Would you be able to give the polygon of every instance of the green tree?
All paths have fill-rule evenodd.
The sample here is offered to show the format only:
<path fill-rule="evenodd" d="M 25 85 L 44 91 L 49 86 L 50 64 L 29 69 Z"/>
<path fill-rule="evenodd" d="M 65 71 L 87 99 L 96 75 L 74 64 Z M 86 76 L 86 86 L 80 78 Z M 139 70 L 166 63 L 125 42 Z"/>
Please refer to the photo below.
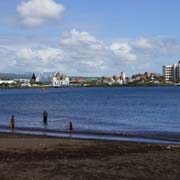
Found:
<path fill-rule="evenodd" d="M 36 77 L 34 72 L 31 79 L 31 80 L 35 82 L 36 81 Z"/>

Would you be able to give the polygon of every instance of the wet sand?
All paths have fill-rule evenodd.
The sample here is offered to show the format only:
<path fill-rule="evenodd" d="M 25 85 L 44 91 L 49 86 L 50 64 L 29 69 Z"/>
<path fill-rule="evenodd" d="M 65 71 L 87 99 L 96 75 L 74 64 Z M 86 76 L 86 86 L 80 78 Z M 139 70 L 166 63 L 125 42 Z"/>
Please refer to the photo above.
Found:
<path fill-rule="evenodd" d="M 76 139 L 56 138 L 44 136 L 39 136 L 5 133 L 0 133 L 0 180 L 77 180 L 114 180 L 112 179 L 123 180 L 180 180 L 180 145 L 169 145 L 142 143 L 125 142 L 115 141 L 89 140 Z"/>

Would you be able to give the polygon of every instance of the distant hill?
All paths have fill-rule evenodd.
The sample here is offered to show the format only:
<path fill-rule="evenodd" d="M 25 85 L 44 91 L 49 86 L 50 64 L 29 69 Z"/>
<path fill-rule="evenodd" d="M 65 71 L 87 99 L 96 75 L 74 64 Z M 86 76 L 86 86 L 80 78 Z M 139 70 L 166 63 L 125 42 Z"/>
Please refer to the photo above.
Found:
<path fill-rule="evenodd" d="M 14 79 L 31 79 L 32 75 L 32 73 L 23 74 L 9 73 L 0 73 L 0 80 L 1 78 Z"/>
<path fill-rule="evenodd" d="M 14 73 L 0 73 L 0 80 L 1 78 L 12 79 L 31 79 L 33 72 L 29 72 L 27 73 L 22 74 Z M 35 73 L 36 77 L 39 76 L 41 81 L 47 81 L 48 83 L 49 78 L 53 76 L 54 72 L 47 72 L 43 73 Z M 91 77 L 75 76 L 70 76 L 70 78 L 80 78 L 86 80 L 95 80 L 99 78 L 100 77 Z"/>
<path fill-rule="evenodd" d="M 80 78 L 86 80 L 96 80 L 100 78 L 101 77 L 92 77 L 78 76 L 70 76 L 70 78 Z"/>

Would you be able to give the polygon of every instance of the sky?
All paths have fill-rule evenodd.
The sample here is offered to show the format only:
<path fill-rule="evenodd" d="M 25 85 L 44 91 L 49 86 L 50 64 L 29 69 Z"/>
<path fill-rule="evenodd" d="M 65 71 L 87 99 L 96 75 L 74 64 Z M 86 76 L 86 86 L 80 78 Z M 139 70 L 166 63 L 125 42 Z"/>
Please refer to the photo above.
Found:
<path fill-rule="evenodd" d="M 57 71 L 72 76 L 104 76 L 119 75 L 122 70 L 128 75 L 139 73 L 149 72 L 162 73 L 162 65 L 177 63 L 180 58 L 180 25 L 179 21 L 180 13 L 179 9 L 180 5 L 180 0 L 153 0 L 149 1 L 145 0 L 5 0 L 0 2 L 0 72 L 7 73 L 11 72 L 16 73 L 37 72 L 37 73 Z"/>

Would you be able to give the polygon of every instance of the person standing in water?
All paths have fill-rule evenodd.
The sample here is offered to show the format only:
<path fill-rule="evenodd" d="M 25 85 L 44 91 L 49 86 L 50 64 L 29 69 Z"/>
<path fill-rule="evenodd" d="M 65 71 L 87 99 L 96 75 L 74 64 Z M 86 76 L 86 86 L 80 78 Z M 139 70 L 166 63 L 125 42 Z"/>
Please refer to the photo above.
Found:
<path fill-rule="evenodd" d="M 11 116 L 10 125 L 13 130 L 15 127 L 15 116 L 13 115 Z"/>
<path fill-rule="evenodd" d="M 45 125 L 47 125 L 48 113 L 49 112 L 45 111 L 43 113 L 43 121 Z"/>
<path fill-rule="evenodd" d="M 72 131 L 73 129 L 73 125 L 71 120 L 70 119 L 69 126 L 69 130 Z"/>

